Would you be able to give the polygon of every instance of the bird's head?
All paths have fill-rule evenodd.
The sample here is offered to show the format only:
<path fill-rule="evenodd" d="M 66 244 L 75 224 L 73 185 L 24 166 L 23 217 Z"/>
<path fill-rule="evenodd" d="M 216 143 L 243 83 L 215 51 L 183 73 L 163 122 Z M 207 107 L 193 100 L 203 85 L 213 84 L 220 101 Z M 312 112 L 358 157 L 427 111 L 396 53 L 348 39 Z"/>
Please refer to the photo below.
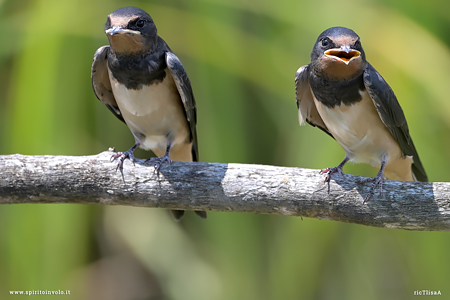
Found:
<path fill-rule="evenodd" d="M 157 30 L 152 18 L 144 11 L 135 7 L 123 7 L 109 14 L 105 26 L 105 33 L 106 33 L 113 52 L 114 52 L 120 55 L 126 55 L 149 52 L 157 45 Z"/>
<path fill-rule="evenodd" d="M 315 44 L 311 54 L 311 62 L 314 72 L 318 73 L 330 79 L 341 80 L 351 79 L 359 75 L 365 67 L 367 63 L 365 58 L 365 54 L 360 41 L 360 37 L 352 30 L 344 27 L 333 27 L 326 30 L 320 34 Z"/>

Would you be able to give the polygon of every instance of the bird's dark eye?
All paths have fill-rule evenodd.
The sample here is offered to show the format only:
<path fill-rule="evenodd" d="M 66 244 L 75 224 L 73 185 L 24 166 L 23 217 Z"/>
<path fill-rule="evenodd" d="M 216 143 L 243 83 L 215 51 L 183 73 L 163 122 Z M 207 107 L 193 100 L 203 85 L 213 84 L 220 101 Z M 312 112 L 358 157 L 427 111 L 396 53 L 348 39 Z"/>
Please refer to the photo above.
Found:
<path fill-rule="evenodd" d="M 328 39 L 323 39 L 322 42 L 322 46 L 327 46 L 329 43 Z"/>
<path fill-rule="evenodd" d="M 137 27 L 142 28 L 144 26 L 145 22 L 145 21 L 140 19 L 140 20 L 137 21 L 136 24 Z"/>

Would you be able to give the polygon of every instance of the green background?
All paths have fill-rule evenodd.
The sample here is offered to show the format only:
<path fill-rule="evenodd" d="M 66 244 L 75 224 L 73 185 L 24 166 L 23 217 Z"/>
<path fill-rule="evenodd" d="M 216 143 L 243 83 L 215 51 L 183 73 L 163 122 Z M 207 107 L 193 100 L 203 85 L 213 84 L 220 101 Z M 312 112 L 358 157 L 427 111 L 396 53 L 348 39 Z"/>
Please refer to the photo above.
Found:
<path fill-rule="evenodd" d="M 127 127 L 116 119 L 92 93 L 90 81 L 90 67 L 95 50 L 108 42 L 102 29 L 107 15 L 119 7 L 133 5 L 146 10 L 153 18 L 160 34 L 183 63 L 192 83 L 197 102 L 200 161 L 252 163 L 319 169 L 338 165 L 345 153 L 337 143 L 319 130 L 310 126 L 299 127 L 294 92 L 294 75 L 299 67 L 309 63 L 309 54 L 318 35 L 330 26 L 347 26 L 360 35 L 368 60 L 379 71 L 394 90 L 404 110 L 417 149 L 431 181 L 450 181 L 450 127 L 450 50 L 448 1 L 398 0 L 342 1 L 172 0 L 146 1 L 0 0 L 0 154 L 92 155 L 114 146 L 119 150 L 127 150 L 135 142 Z M 40 299 L 343 299 L 412 299 L 415 290 L 440 290 L 444 299 L 450 298 L 450 240 L 447 232 L 410 232 L 296 217 L 210 212 L 206 222 L 189 212 L 180 223 L 174 223 L 167 211 L 154 209 L 76 205 L 2 205 L 0 209 L 0 299 L 20 299 L 28 296 L 8 296 L 10 290 L 71 290 L 71 296 L 33 296 Z M 368 176 L 377 174 L 371 166 L 348 164 L 344 172 Z M 150 154 L 139 150 L 137 157 L 147 158 Z"/>

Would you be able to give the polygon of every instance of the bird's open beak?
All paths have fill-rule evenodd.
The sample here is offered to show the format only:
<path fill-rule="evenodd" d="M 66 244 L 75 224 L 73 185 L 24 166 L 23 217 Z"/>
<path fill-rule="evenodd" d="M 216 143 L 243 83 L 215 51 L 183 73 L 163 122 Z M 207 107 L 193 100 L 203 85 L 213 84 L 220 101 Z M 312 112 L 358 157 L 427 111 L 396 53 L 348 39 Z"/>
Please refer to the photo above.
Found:
<path fill-rule="evenodd" d="M 330 49 L 324 52 L 325 55 L 336 59 L 343 62 L 347 65 L 351 62 L 350 61 L 360 56 L 361 52 L 358 51 L 351 48 L 347 46 L 343 46 L 339 48 Z"/>
<path fill-rule="evenodd" d="M 115 27 L 117 26 L 110 28 L 105 31 L 105 33 L 112 36 L 116 34 L 124 34 L 141 35 L 141 32 L 128 29 L 124 29 L 120 27 Z"/>

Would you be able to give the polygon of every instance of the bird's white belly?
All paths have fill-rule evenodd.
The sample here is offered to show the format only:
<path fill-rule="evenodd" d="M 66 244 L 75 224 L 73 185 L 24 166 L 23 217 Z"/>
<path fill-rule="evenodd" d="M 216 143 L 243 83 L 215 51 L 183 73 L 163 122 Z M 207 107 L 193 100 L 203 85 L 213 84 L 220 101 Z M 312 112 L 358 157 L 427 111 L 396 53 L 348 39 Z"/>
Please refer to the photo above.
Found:
<path fill-rule="evenodd" d="M 126 88 L 126 86 L 113 79 L 112 86 L 113 92 L 121 111 L 130 115 L 138 117 L 152 115 L 158 112 L 164 105 L 174 101 L 179 102 L 179 95 L 172 78 L 165 78 L 162 82 L 150 85 L 144 85 L 141 89 L 135 90 Z"/>
<path fill-rule="evenodd" d="M 343 105 L 332 108 L 327 107 L 316 99 L 314 99 L 317 109 L 327 128 L 344 149 L 348 157 L 355 162 L 363 162 L 374 166 L 379 167 L 381 163 L 381 157 L 386 154 L 390 157 L 395 156 L 395 159 L 402 154 L 397 143 L 381 120 L 370 97 L 366 91 L 362 94 L 363 99 L 355 104 L 347 106 Z"/>
<path fill-rule="evenodd" d="M 166 77 L 162 82 L 154 84 L 142 86 L 139 90 L 127 89 L 126 86 L 118 82 L 110 75 L 112 88 L 117 104 L 126 123 L 136 138 L 141 143 L 141 147 L 145 149 L 166 149 L 168 138 L 173 145 L 184 142 L 189 132 L 187 122 L 179 95 L 174 82 L 169 72 L 166 69 Z"/>

